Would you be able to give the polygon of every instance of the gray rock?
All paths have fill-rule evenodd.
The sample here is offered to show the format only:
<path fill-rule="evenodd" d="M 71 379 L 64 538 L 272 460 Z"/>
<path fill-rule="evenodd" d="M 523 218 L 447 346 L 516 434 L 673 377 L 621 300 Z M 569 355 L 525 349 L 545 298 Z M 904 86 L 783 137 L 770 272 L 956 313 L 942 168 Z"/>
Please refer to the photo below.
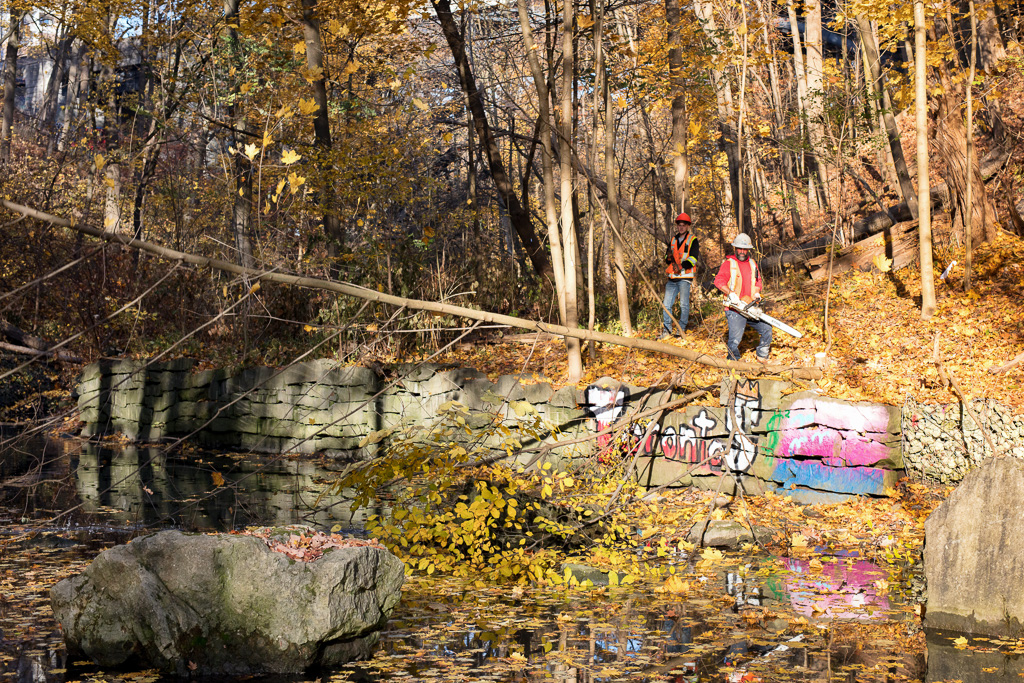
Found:
<path fill-rule="evenodd" d="M 427 380 L 434 374 L 439 371 L 451 368 L 455 366 L 429 363 L 400 363 L 395 366 L 394 370 L 404 381 L 415 382 L 422 382 Z"/>
<path fill-rule="evenodd" d="M 176 372 L 188 372 L 193 368 L 196 362 L 195 360 L 186 358 L 179 358 L 170 360 L 152 366 L 153 371 Z"/>
<path fill-rule="evenodd" d="M 498 378 L 495 384 L 494 392 L 499 399 L 499 402 L 517 401 L 526 399 L 526 392 L 524 388 L 520 383 L 520 375 L 503 375 Z"/>
<path fill-rule="evenodd" d="M 776 380 L 761 379 L 756 382 L 756 390 L 762 405 L 771 406 L 780 405 L 786 392 L 791 390 L 794 386 L 791 382 Z M 726 376 L 722 381 L 719 388 L 720 406 L 728 405 L 734 382 L 732 378 Z"/>
<path fill-rule="evenodd" d="M 566 408 L 575 409 L 580 404 L 578 392 L 575 387 L 570 386 L 559 389 L 555 392 L 549 400 L 549 405 L 554 408 Z"/>
<path fill-rule="evenodd" d="M 544 403 L 550 400 L 554 393 L 550 383 L 543 382 L 539 382 L 534 384 L 528 384 L 523 387 L 525 400 L 529 401 L 531 404 Z"/>
<path fill-rule="evenodd" d="M 687 536 L 689 542 L 708 547 L 737 547 L 743 543 L 753 543 L 754 539 L 749 529 L 745 526 L 737 522 L 729 520 L 711 520 L 703 534 L 703 543 L 701 537 L 701 532 L 703 528 L 703 523 L 698 523 L 691 528 Z M 765 542 L 772 536 L 772 530 L 755 525 L 754 527 L 760 541 Z"/>
<path fill-rule="evenodd" d="M 87 656 L 103 667 L 144 665 L 180 675 L 294 673 L 368 656 L 399 597 L 404 575 L 403 563 L 385 550 L 369 547 L 331 549 L 312 563 L 297 562 L 271 550 L 258 538 L 234 535 L 187 535 L 177 531 L 165 531 L 106 550 L 81 575 L 59 582 L 51 591 L 51 606 L 62 627 L 70 656 Z"/>
<path fill-rule="evenodd" d="M 987 461 L 969 473 L 955 491 L 926 519 L 924 559 L 928 593 L 925 623 L 926 627 L 1002 637 L 1020 637 L 1024 632 L 1024 596 L 1020 584 L 1024 571 L 1024 545 L 1021 541 L 1021 531 L 1024 527 L 1024 506 L 1019 505 L 1024 496 L 1024 463 L 1007 457 Z"/>
<path fill-rule="evenodd" d="M 618 584 L 626 574 L 615 572 L 607 572 L 595 567 L 576 563 L 564 563 L 562 567 L 563 576 L 567 571 L 581 585 L 588 581 L 595 587 L 606 586 L 610 585 L 609 574 L 615 573 Z"/>

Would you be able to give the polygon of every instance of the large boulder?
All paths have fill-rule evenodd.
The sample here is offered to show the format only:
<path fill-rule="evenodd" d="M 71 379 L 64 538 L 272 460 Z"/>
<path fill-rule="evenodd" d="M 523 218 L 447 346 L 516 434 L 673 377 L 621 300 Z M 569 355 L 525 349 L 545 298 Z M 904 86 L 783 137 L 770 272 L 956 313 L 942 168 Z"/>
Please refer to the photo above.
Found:
<path fill-rule="evenodd" d="M 103 667 L 144 666 L 184 675 L 295 673 L 368 657 L 399 598 L 404 576 L 404 564 L 385 549 L 371 545 L 330 549 L 313 562 L 302 562 L 270 549 L 262 539 L 244 535 L 196 535 L 163 531 L 102 552 L 82 574 L 57 583 L 51 591 L 51 606 L 64 631 L 69 656 L 87 656 Z"/>
<path fill-rule="evenodd" d="M 1024 462 L 1013 458 L 989 459 L 969 473 L 950 497 L 934 510 L 926 521 L 924 558 L 927 586 L 925 627 L 1000 637 L 1018 637 L 1024 634 L 1024 591 L 1020 582 L 1024 576 L 1024 473 Z"/>

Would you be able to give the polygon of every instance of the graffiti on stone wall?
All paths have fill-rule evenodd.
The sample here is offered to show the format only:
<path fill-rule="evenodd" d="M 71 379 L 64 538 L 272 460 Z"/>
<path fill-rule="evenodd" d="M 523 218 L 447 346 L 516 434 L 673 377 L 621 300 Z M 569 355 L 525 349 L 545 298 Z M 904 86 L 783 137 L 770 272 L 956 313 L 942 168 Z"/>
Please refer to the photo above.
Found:
<path fill-rule="evenodd" d="M 731 470 L 745 472 L 749 470 L 756 456 L 757 450 L 756 440 L 752 433 L 753 428 L 760 425 L 762 401 L 757 380 L 736 382 L 732 403 L 727 413 L 727 428 L 735 433 L 727 455 L 727 464 Z"/>
<path fill-rule="evenodd" d="M 760 424 L 762 401 L 757 380 L 737 382 L 731 405 L 724 412 L 724 426 L 720 425 L 723 419 L 710 409 L 702 408 L 690 419 L 680 412 L 667 417 L 665 424 L 651 426 L 649 422 L 635 421 L 617 440 L 611 433 L 598 436 L 598 446 L 602 451 L 618 446 L 625 452 L 647 455 L 661 455 L 670 460 L 691 465 L 700 465 L 697 472 L 714 474 L 723 472 L 723 465 L 734 471 L 747 472 L 753 463 L 757 452 L 757 438 L 751 431 Z M 584 395 L 588 410 L 595 421 L 594 427 L 597 432 L 605 430 L 625 415 L 629 399 L 626 387 L 614 381 L 600 380 L 587 388 Z M 673 421 L 672 416 L 684 417 L 683 421 Z M 731 443 L 727 443 L 729 433 L 734 433 Z"/>
<path fill-rule="evenodd" d="M 711 437 L 718 425 L 718 420 L 706 410 L 701 410 L 688 424 L 680 425 L 677 430 L 670 426 L 666 428 L 665 435 L 672 433 L 671 437 L 662 439 L 662 452 L 666 458 L 688 464 L 704 463 L 703 468 L 707 471 L 721 471 L 722 457 L 726 450 L 725 446 L 721 441 Z"/>
<path fill-rule="evenodd" d="M 616 422 L 623 413 L 626 397 L 625 389 L 621 384 L 599 381 L 589 386 L 584 393 L 588 411 L 595 420 L 597 432 L 601 432 Z M 610 433 L 598 436 L 598 447 L 603 450 L 610 445 L 614 435 Z"/>

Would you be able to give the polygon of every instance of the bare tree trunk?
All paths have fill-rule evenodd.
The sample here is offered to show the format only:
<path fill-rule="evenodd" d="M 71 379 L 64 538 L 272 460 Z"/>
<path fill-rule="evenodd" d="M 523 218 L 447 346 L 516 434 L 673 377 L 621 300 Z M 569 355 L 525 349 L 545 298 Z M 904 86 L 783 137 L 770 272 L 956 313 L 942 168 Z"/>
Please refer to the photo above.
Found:
<path fill-rule="evenodd" d="M 623 245 L 620 236 L 622 232 L 622 222 L 618 204 L 618 183 L 615 173 L 615 111 L 610 88 L 610 81 L 601 38 L 607 4 L 606 0 L 600 0 L 600 9 L 595 29 L 596 53 L 596 70 L 600 85 L 600 93 L 603 98 L 604 110 L 604 151 L 607 216 L 612 226 L 613 240 L 614 275 L 620 324 L 624 335 L 628 337 L 633 335 L 627 285 L 624 273 L 625 262 Z"/>
<path fill-rule="evenodd" d="M 805 141 L 807 134 L 806 128 L 807 122 L 807 101 L 806 72 L 803 57 L 803 51 L 798 23 L 799 19 L 795 9 L 794 0 L 787 0 L 787 8 L 790 25 L 791 36 L 793 43 L 793 56 L 794 78 L 797 90 L 798 119 L 800 123 L 800 140 Z"/>
<path fill-rule="evenodd" d="M 638 95 L 635 99 L 639 108 L 647 141 L 648 153 L 647 163 L 651 165 L 652 185 L 656 198 L 665 208 L 666 212 L 665 216 L 658 216 L 655 211 L 656 220 L 660 220 L 665 225 L 671 225 L 679 211 L 674 209 L 673 189 L 662 167 L 663 153 L 659 152 L 654 136 L 654 128 L 647 103 L 643 95 Z"/>
<path fill-rule="evenodd" d="M 72 54 L 71 49 L 75 36 L 66 35 L 57 45 L 54 67 L 48 84 L 45 98 L 40 111 L 40 131 L 46 136 L 47 154 L 52 154 L 55 148 L 57 135 L 56 124 L 57 105 L 62 84 L 64 79 L 68 74 Z M 69 79 L 68 90 L 69 96 L 71 88 Z"/>
<path fill-rule="evenodd" d="M 978 35 L 974 4 L 974 0 L 968 0 L 968 13 L 971 25 L 971 40 L 968 78 L 965 85 L 966 93 L 966 120 L 965 155 L 967 167 L 973 171 L 975 165 L 973 135 L 973 82 L 976 72 Z M 973 182 L 969 182 L 966 187 L 965 202 L 969 208 L 965 216 L 965 240 L 964 291 L 970 291 L 971 287 L 973 256 L 973 215 L 972 188 Z"/>
<path fill-rule="evenodd" d="M 68 81 L 68 85 L 61 131 L 58 137 L 57 150 L 63 153 L 66 149 L 68 137 L 71 133 L 73 123 L 79 112 L 79 98 L 88 91 L 88 65 L 83 63 L 87 60 L 86 53 L 86 45 L 79 41 L 72 55 Z"/>
<path fill-rule="evenodd" d="M 105 168 L 105 181 L 106 187 L 104 209 L 104 228 L 109 231 L 117 233 L 122 231 L 121 210 L 120 203 L 122 187 L 121 164 L 116 161 L 109 161 Z"/>
<path fill-rule="evenodd" d="M 578 328 L 576 265 L 577 252 L 576 236 L 573 206 L 572 167 L 571 163 L 573 131 L 572 101 L 574 56 L 573 37 L 574 8 L 571 0 L 563 0 L 563 27 L 561 114 L 559 144 L 561 157 L 560 162 L 561 227 L 565 265 L 566 311 L 565 327 Z M 579 339 L 567 338 L 568 359 L 567 382 L 573 385 L 581 379 L 583 370 Z"/>
<path fill-rule="evenodd" d="M 11 149 L 15 108 L 17 62 L 21 39 L 21 26 L 24 15 L 18 10 L 11 6 L 10 11 L 10 27 L 5 59 L 3 112 L 2 127 L 0 131 L 0 163 L 9 164 L 11 160 Z"/>
<path fill-rule="evenodd" d="M 999 65 L 1006 57 L 1006 51 L 1000 31 L 995 11 L 994 3 L 984 8 L 987 10 L 985 18 L 979 23 L 977 20 L 976 7 L 969 12 L 972 23 L 972 33 L 975 37 L 973 41 L 972 53 L 980 60 L 982 70 L 988 75 L 997 74 Z"/>
<path fill-rule="evenodd" d="M 237 103 L 241 97 L 241 93 L 237 85 L 234 90 L 232 103 L 228 107 L 228 117 L 234 127 L 231 136 L 231 147 L 236 151 L 233 155 L 235 188 L 231 216 L 231 231 L 234 237 L 239 263 L 248 269 L 256 266 L 252 248 L 251 229 L 253 164 L 243 152 L 247 138 L 247 118 L 241 105 Z M 228 25 L 228 38 L 237 74 L 241 75 L 244 71 L 244 56 L 237 29 L 231 27 L 236 25 L 240 0 L 224 0 L 224 12 L 225 20 Z"/>
<path fill-rule="evenodd" d="M 160 124 L 154 112 L 150 114 L 151 119 L 141 156 L 143 160 L 141 172 L 136 187 L 133 212 L 133 234 L 140 239 L 143 232 L 143 214 L 144 202 L 150 180 L 155 176 L 163 142 L 160 139 Z M 174 45 L 174 50 L 166 87 L 172 97 L 162 96 L 161 116 L 164 122 L 171 116 L 173 111 L 179 106 L 180 100 L 173 97 L 178 76 L 182 53 L 181 42 Z M 156 108 L 150 104 L 151 111 Z"/>
<path fill-rule="evenodd" d="M 919 241 L 922 299 L 921 317 L 924 321 L 932 318 L 936 309 L 932 250 L 931 207 L 927 137 L 928 122 L 926 73 L 927 65 L 927 29 L 924 0 L 914 0 L 915 48 L 915 98 L 917 137 L 918 194 L 920 199 L 919 214 Z"/>
<path fill-rule="evenodd" d="M 738 223 L 740 218 L 750 213 L 748 184 L 743 183 L 744 176 L 743 151 L 744 129 L 746 110 L 746 97 L 749 38 L 745 3 L 739 3 L 742 20 L 741 31 L 742 52 L 739 79 L 739 112 L 736 130 L 736 143 L 737 151 L 740 156 L 741 171 L 738 175 L 739 185 L 739 200 Z M 751 222 L 754 231 L 747 231 L 755 240 L 760 238 L 758 226 L 760 225 L 759 219 L 757 223 Z"/>
<path fill-rule="evenodd" d="M 956 94 L 952 77 L 946 64 L 941 64 L 935 69 L 939 76 L 942 92 L 931 99 L 937 110 L 932 118 L 934 122 L 932 133 L 935 149 L 942 162 L 943 176 L 948 192 L 951 218 L 957 214 L 956 226 L 963 228 L 965 239 L 984 241 L 989 231 L 987 217 L 996 213 L 990 209 L 987 193 L 980 171 L 973 157 L 973 142 L 961 114 L 960 101 Z"/>
<path fill-rule="evenodd" d="M 760 15 L 765 50 L 769 56 L 769 64 L 770 96 L 774 118 L 775 136 L 782 142 L 786 137 L 786 122 L 783 110 L 778 66 L 775 54 L 774 44 L 768 30 L 768 17 L 775 13 L 769 9 L 771 0 L 766 0 L 767 8 L 760 4 L 757 5 Z M 783 174 L 783 194 L 790 216 L 794 237 L 800 237 L 803 233 L 802 222 L 794 194 L 793 155 L 787 144 L 783 144 L 780 150 Z"/>
<path fill-rule="evenodd" d="M 808 10 L 805 18 L 807 58 L 806 66 L 807 94 L 806 112 L 811 151 L 811 168 L 817 177 L 822 209 L 827 211 L 831 201 L 829 194 L 830 175 L 825 152 L 823 71 L 824 65 L 822 50 L 822 13 L 820 0 L 810 0 L 805 4 Z"/>
<path fill-rule="evenodd" d="M 680 30 L 681 17 L 680 0 L 665 0 L 665 10 L 668 27 L 668 39 L 669 85 L 671 101 L 671 119 L 672 123 L 669 155 L 672 162 L 673 172 L 672 213 L 684 212 L 688 206 L 688 182 L 687 125 L 685 98 L 685 86 L 682 75 L 683 63 Z"/>
<path fill-rule="evenodd" d="M 344 229 L 334 205 L 334 164 L 328 104 L 326 68 L 319 20 L 316 14 L 319 0 L 302 0 L 302 23 L 307 65 L 310 72 L 320 75 L 312 82 L 313 98 L 318 107 L 314 120 L 314 131 L 316 143 L 316 165 L 318 172 L 318 188 L 324 233 L 326 238 L 330 272 L 335 277 L 340 271 L 339 258 L 345 242 Z"/>
<path fill-rule="evenodd" d="M 918 214 L 918 200 L 911 181 L 909 171 L 904 157 L 903 150 L 887 86 L 882 76 L 878 50 L 869 20 L 863 15 L 857 18 L 862 48 L 865 55 L 865 61 L 871 76 L 874 89 L 878 94 L 887 137 L 902 195 L 914 219 Z"/>
<path fill-rule="evenodd" d="M 711 79 L 715 88 L 719 114 L 719 127 L 721 134 L 719 145 L 726 152 L 728 163 L 730 180 L 728 193 L 734 219 L 740 232 L 752 233 L 753 229 L 749 209 L 749 201 L 740 201 L 742 187 L 741 175 L 743 171 L 738 137 L 734 120 L 731 85 L 728 78 L 719 70 L 711 69 Z M 717 51 L 722 51 L 710 2 L 698 1 L 694 6 L 703 28 Z"/>
<path fill-rule="evenodd" d="M 527 9 L 526 0 L 517 0 L 520 23 L 529 64 L 538 95 L 539 117 L 539 131 L 542 143 L 542 166 L 545 215 L 551 254 L 551 270 L 554 281 L 559 310 L 560 321 L 566 325 L 565 278 L 564 263 L 555 196 L 554 182 L 552 138 L 553 129 L 550 108 L 550 97 L 547 78 L 541 67 Z"/>
<path fill-rule="evenodd" d="M 551 274 L 551 264 L 544 249 L 536 235 L 529 213 L 520 203 L 506 172 L 500 151 L 487 122 L 482 92 L 477 86 L 465 50 L 465 43 L 452 13 L 449 0 L 431 0 L 436 15 L 441 23 L 442 31 L 452 53 L 463 90 L 468 97 L 478 138 L 488 159 L 489 168 L 497 190 L 508 212 L 510 220 L 531 260 L 535 272 L 543 279 Z"/>
<path fill-rule="evenodd" d="M 474 238 L 479 238 L 481 228 L 480 215 L 477 194 L 477 157 L 474 126 L 472 119 L 472 113 L 467 105 L 466 113 L 467 121 L 467 156 L 468 160 L 467 171 L 467 183 L 468 205 L 473 217 L 472 227 Z"/>

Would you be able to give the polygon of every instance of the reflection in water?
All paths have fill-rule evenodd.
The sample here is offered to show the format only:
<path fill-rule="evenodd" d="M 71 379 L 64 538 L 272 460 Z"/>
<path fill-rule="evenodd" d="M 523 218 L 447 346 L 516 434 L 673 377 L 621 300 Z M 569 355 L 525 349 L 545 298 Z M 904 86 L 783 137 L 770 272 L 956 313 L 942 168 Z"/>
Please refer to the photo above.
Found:
<path fill-rule="evenodd" d="M 315 461 L 304 459 L 272 458 L 247 455 L 244 459 L 200 454 L 188 458 L 166 454 L 163 449 L 126 446 L 115 450 L 85 443 L 78 456 L 75 472 L 78 492 L 87 512 L 103 513 L 122 523 L 146 526 L 176 526 L 189 529 L 230 530 L 252 525 L 280 525 L 304 523 L 323 528 L 339 524 L 347 528 L 362 528 L 368 511 L 353 512 L 347 502 L 339 496 L 324 495 L 326 471 Z"/>
<path fill-rule="evenodd" d="M 958 680 L 973 683 L 1020 683 L 1024 678 L 1024 656 L 1020 651 L 1019 642 L 982 638 L 969 643 L 970 649 L 956 648 L 952 641 L 963 634 L 938 631 L 926 631 L 928 660 L 927 683 Z"/>
<path fill-rule="evenodd" d="M 866 638 L 847 647 L 830 643 L 826 634 L 844 622 L 859 633 L 869 633 L 894 605 L 879 587 L 887 572 L 858 558 L 822 559 L 820 565 L 794 558 L 767 565 L 772 571 L 762 573 L 756 564 L 692 578 L 695 586 L 706 580 L 700 600 L 641 589 L 604 592 L 531 591 L 525 600 L 511 600 L 503 587 L 471 588 L 440 578 L 409 587 L 382 637 L 379 669 L 371 662 L 347 668 L 355 680 L 470 680 L 595 682 L 616 680 L 679 681 L 782 680 L 771 672 L 786 671 L 787 680 L 865 680 L 864 667 L 879 664 L 912 677 L 922 672 L 887 660 L 888 646 Z M 247 525 L 309 523 L 322 527 L 360 527 L 362 523 L 339 498 L 319 498 L 327 472 L 316 461 L 275 458 L 238 458 L 193 452 L 186 457 L 156 449 L 129 447 L 112 449 L 71 442 L 49 459 L 39 458 L 35 505 L 53 511 L 83 505 L 76 532 L 59 528 L 19 546 L 20 557 L 7 556 L 14 575 L 26 577 L 38 567 L 57 566 L 83 547 L 82 541 L 116 529 L 122 541 L 142 528 L 174 526 L 190 529 L 236 529 Z M 0 679 L 55 683 L 85 678 L 78 672 L 66 673 L 59 633 L 46 612 L 35 609 L 31 618 L 38 627 L 31 649 L 18 645 L 0 617 Z M 996 666 L 1019 673 L 1019 664 L 1004 657 L 972 669 L 976 674 Z M 796 640 L 802 628 L 787 620 L 795 614 L 815 619 L 804 641 Z M 97 671 L 96 680 L 135 680 L 138 674 L 116 678 Z M 17 514 L 32 517 L 29 505 L 20 505 Z M 970 675 L 962 680 L 1012 680 Z M 935 653 L 929 644 L 935 672 L 942 671 Z M 963 651 L 949 651 L 951 657 L 963 657 Z M 843 664 L 862 667 L 842 672 Z"/>
<path fill-rule="evenodd" d="M 809 561 L 793 558 L 781 558 L 785 569 L 772 576 L 764 584 L 765 593 L 776 599 L 789 602 L 796 613 L 809 618 L 828 619 L 881 620 L 886 618 L 890 605 L 889 600 L 879 587 L 884 585 L 889 574 L 871 562 L 850 558 L 834 557 L 816 561 Z"/>
<path fill-rule="evenodd" d="M 57 527 L 102 530 L 179 527 L 186 530 L 227 531 L 257 525 L 309 524 L 324 529 L 339 525 L 348 533 L 360 533 L 367 515 L 378 510 L 352 510 L 346 498 L 323 493 L 334 475 L 317 460 L 259 456 L 232 456 L 192 451 L 185 455 L 162 448 L 130 446 L 113 447 L 69 439 L 0 439 L 0 462 L 8 464 L 0 481 L 0 501 L 17 506 L 21 521 L 42 520 L 59 515 Z"/>

